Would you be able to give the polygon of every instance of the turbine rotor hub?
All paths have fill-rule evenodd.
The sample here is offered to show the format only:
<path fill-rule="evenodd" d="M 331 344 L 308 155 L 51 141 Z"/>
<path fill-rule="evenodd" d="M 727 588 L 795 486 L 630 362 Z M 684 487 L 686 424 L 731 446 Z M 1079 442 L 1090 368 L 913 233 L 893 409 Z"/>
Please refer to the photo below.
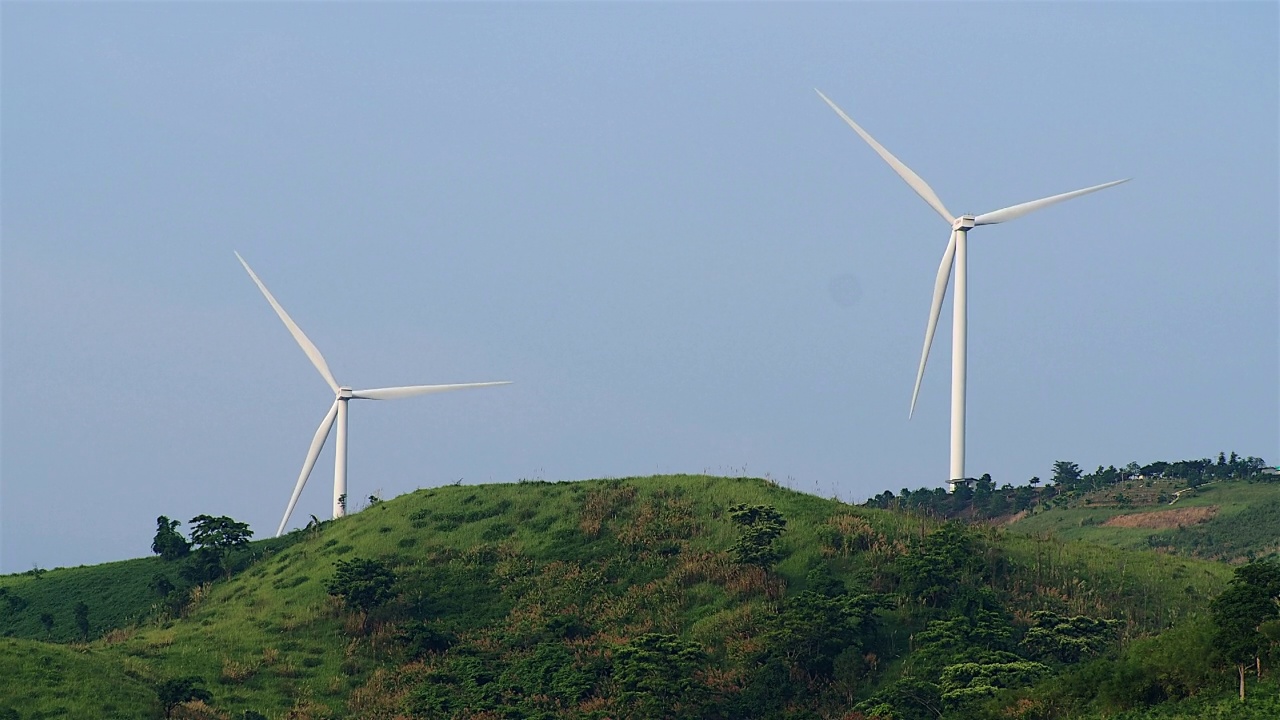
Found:
<path fill-rule="evenodd" d="M 968 215 L 957 217 L 953 223 L 953 231 L 959 231 L 963 230 L 966 231 L 976 226 L 976 216 Z"/>

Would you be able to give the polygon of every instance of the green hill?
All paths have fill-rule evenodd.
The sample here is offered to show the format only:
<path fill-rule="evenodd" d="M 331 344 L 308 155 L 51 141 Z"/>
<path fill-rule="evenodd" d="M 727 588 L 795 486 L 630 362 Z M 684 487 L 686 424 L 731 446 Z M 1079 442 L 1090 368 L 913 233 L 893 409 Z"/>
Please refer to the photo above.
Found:
<path fill-rule="evenodd" d="M 1195 557 L 1233 562 L 1280 556 L 1280 482 L 1262 483 L 1242 481 L 1218 481 L 1191 488 L 1181 480 L 1157 480 L 1153 481 L 1128 481 L 1112 488 L 1082 495 L 1058 506 L 1020 518 L 1009 525 L 1010 529 L 1029 534 L 1049 534 L 1065 540 L 1080 540 L 1129 549 L 1155 549 Z"/>
<path fill-rule="evenodd" d="M 76 717 L 129 720 L 153 715 L 157 697 L 151 687 L 128 674 L 118 659 L 99 649 L 72 649 L 59 645 L 4 637 L 0 643 L 0 718 L 55 718 Z"/>
<path fill-rule="evenodd" d="M 850 717 L 856 705 L 866 717 L 1008 717 L 1009 708 L 1039 708 L 1045 718 L 1125 709 L 1127 685 L 1107 703 L 1049 683 L 1055 677 L 1072 677 L 1091 660 L 1122 663 L 1128 643 L 1173 626 L 1204 627 L 1206 605 L 1232 575 L 1224 565 L 1148 551 L 1130 551 L 857 507 L 792 491 L 765 480 L 685 475 L 616 480 L 447 487 L 416 492 L 270 542 L 254 543 L 234 577 L 194 588 L 180 608 L 165 605 L 153 588 L 155 576 L 179 577 L 179 562 L 152 558 L 0 579 L 0 586 L 25 606 L 0 618 L 0 632 L 14 637 L 69 639 L 74 605 L 88 606 L 93 643 L 65 646 L 12 639 L 1 649 L 0 718 L 158 717 L 162 710 L 154 688 L 168 678 L 199 677 L 212 701 L 175 710 L 185 717 L 339 718 L 528 717 Z M 339 563 L 375 559 L 398 577 L 391 598 L 366 614 L 344 606 L 328 589 Z M 1230 677 L 1215 675 L 1194 688 L 1202 698 L 1229 691 Z M 1148 684 L 1171 697 L 1182 691 L 1157 679 Z M 56 616 L 51 632 L 38 619 L 43 612 Z"/>

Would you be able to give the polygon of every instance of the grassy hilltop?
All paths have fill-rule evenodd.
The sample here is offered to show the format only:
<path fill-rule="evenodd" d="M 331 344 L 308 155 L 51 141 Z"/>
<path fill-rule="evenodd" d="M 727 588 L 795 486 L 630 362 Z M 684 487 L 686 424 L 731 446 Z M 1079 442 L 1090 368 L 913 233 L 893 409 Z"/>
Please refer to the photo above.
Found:
<path fill-rule="evenodd" d="M 1148 482 L 1129 481 L 1115 488 L 1086 494 L 1070 503 L 1021 518 L 1009 526 L 1014 530 L 1029 533 L 1049 533 L 1062 539 L 1081 540 L 1128 549 L 1156 549 L 1203 558 L 1232 561 L 1280 555 L 1280 483 L 1215 482 L 1191 488 L 1178 478 Z"/>
<path fill-rule="evenodd" d="M 763 717 L 791 718 L 1078 717 L 1097 712 L 1141 712 L 1162 694 L 1173 699 L 1192 690 L 1212 713 L 1231 678 L 1206 667 L 1207 603 L 1226 586 L 1232 570 L 1221 564 L 1149 551 L 1126 550 L 983 526 L 964 526 L 902 513 L 857 507 L 788 490 L 763 479 L 663 476 L 594 481 L 446 487 L 422 490 L 274 540 L 251 544 L 228 578 L 179 592 L 179 604 L 156 593 L 158 577 L 180 586 L 180 562 L 150 558 L 0 578 L 0 695 L 0 718 L 162 718 L 157 688 L 166 680 L 198 678 L 209 699 L 174 707 L 174 717 L 234 718 Z M 397 577 L 391 598 L 366 612 L 350 609 L 328 590 L 338 565 L 358 559 L 378 561 Z M 1173 665 L 1102 692 L 1087 675 L 1131 666 L 1133 649 Z M 1279 708 L 1256 697 L 1276 690 L 1264 680 L 1235 718 Z M 74 607 L 87 605 L 90 642 L 78 642 Z"/>

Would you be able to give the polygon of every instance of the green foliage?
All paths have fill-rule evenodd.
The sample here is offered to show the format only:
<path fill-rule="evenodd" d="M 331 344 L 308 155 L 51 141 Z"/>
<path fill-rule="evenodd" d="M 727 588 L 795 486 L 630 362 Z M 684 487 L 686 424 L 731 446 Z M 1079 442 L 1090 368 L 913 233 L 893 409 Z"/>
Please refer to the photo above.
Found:
<path fill-rule="evenodd" d="M 410 660 L 421 660 L 429 655 L 443 653 L 458 642 L 458 636 L 454 633 L 440 628 L 432 624 L 416 621 L 411 621 L 400 628 L 397 638 L 398 643 Z"/>
<path fill-rule="evenodd" d="M 247 524 L 236 521 L 226 516 L 215 517 L 201 514 L 191 519 L 191 544 L 200 548 L 206 548 L 223 552 L 244 547 L 254 534 Z"/>
<path fill-rule="evenodd" d="M 971 706 L 976 701 L 992 697 L 1001 689 L 1027 687 L 1050 672 L 1049 667 L 1040 663 L 1017 659 L 1003 662 L 963 662 L 947 666 L 942 670 L 940 683 L 941 699 L 946 707 L 961 708 Z"/>
<path fill-rule="evenodd" d="M 385 604 L 395 596 L 396 574 L 385 564 L 377 560 L 361 558 L 354 558 L 348 561 L 339 560 L 335 565 L 335 576 L 325 585 L 329 594 L 340 598 L 348 609 L 367 613 Z"/>
<path fill-rule="evenodd" d="M 1119 623 L 1113 620 L 1091 618 L 1084 616 L 1065 617 L 1049 611 L 1035 611 L 1031 617 L 1033 625 L 1027 630 L 1022 642 L 1033 657 L 1051 658 L 1063 663 L 1076 663 L 1086 658 L 1099 654 L 1115 641 Z"/>
<path fill-rule="evenodd" d="M 740 537 L 729 550 L 738 563 L 755 565 L 767 569 L 773 566 L 781 557 L 773 542 L 786 530 L 786 520 L 773 506 L 737 504 L 729 508 L 730 516 L 735 524 L 741 527 Z"/>
<path fill-rule="evenodd" d="M 787 600 L 764 637 L 770 653 L 784 660 L 787 666 L 805 674 L 809 679 L 830 678 L 833 674 L 837 657 L 846 650 L 855 652 L 874 643 L 878 620 L 874 610 L 886 603 L 879 597 L 872 595 L 850 596 L 846 594 L 828 595 L 812 591 L 805 591 Z"/>
<path fill-rule="evenodd" d="M 932 606 L 939 607 L 944 606 L 954 598 L 963 581 L 979 569 L 979 549 L 976 537 L 958 524 L 950 523 L 940 527 L 921 541 L 914 542 L 909 552 L 898 560 L 896 568 L 906 594 Z"/>
<path fill-rule="evenodd" d="M 1051 479 L 1053 483 L 1068 489 L 1072 488 L 1082 479 L 1082 472 L 1080 467 L 1076 463 L 1068 461 L 1057 461 L 1053 463 L 1053 473 Z"/>
<path fill-rule="evenodd" d="M 578 662 L 574 655 L 563 643 L 547 642 L 538 645 L 529 653 L 513 661 L 500 680 L 506 691 L 520 697 L 546 697 L 562 708 L 573 706 L 588 695 L 596 684 L 605 669 L 603 662 L 583 665 Z"/>
<path fill-rule="evenodd" d="M 176 529 L 180 522 L 161 515 L 157 520 L 157 530 L 151 546 L 152 552 L 161 556 L 162 559 L 172 561 L 186 556 L 190 550 L 190 544 Z"/>
<path fill-rule="evenodd" d="M 1271 625 L 1265 633 L 1263 625 L 1280 619 L 1280 564 L 1257 562 L 1237 568 L 1230 584 L 1210 605 L 1216 629 L 1213 645 L 1224 659 L 1239 666 L 1261 663 L 1261 658 L 1270 654 L 1272 640 L 1268 637 Z M 1244 670 L 1240 670 L 1242 688 Z"/>
<path fill-rule="evenodd" d="M 936 683 L 909 676 L 899 678 L 856 707 L 870 718 L 888 720 L 933 720 L 944 717 L 942 690 Z"/>
<path fill-rule="evenodd" d="M 181 571 L 182 576 L 194 584 L 213 581 L 221 571 L 229 579 L 233 571 L 234 551 L 242 550 L 247 546 L 253 533 L 247 524 L 238 522 L 227 516 L 198 515 L 190 520 L 191 532 L 191 544 L 197 548 Z"/>
<path fill-rule="evenodd" d="M 645 718 L 699 717 L 697 709 L 704 700 L 702 689 L 695 676 L 707 658 L 703 649 L 695 643 L 684 641 L 674 634 L 647 633 L 618 648 L 614 655 L 613 677 L 622 690 L 622 700 L 634 710 L 634 717 Z"/>
<path fill-rule="evenodd" d="M 86 603 L 82 601 L 76 603 L 73 609 L 74 621 L 81 638 L 87 639 L 90 631 L 89 614 L 89 609 Z"/>
<path fill-rule="evenodd" d="M 209 703 L 212 699 L 212 695 L 200 686 L 204 682 L 201 678 L 192 676 L 178 678 L 166 679 L 158 683 L 156 687 L 156 693 L 164 712 L 166 718 L 171 717 L 173 709 L 182 703 L 197 700 Z"/>

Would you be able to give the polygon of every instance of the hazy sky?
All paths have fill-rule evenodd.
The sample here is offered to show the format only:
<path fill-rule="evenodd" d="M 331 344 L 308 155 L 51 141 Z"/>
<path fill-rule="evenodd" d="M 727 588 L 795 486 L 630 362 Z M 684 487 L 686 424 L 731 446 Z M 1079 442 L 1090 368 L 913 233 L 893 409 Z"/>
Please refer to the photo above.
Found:
<path fill-rule="evenodd" d="M 812 91 L 819 87 L 931 184 L 954 213 L 983 211 L 1128 176 L 1133 182 L 970 235 L 969 473 L 1020 484 L 1064 458 L 1085 466 L 1215 455 L 1220 449 L 1280 460 L 1278 5 L 1254 4 L 105 4 L 3 3 L 3 373 L 0 571 L 90 563 L 148 554 L 157 516 L 232 515 L 264 537 L 274 532 L 313 433 L 333 396 L 233 257 L 239 250 L 325 355 L 339 381 L 357 387 L 506 379 L 514 386 L 351 406 L 349 484 L 352 505 L 440 484 L 576 479 L 676 472 L 769 475 L 798 489 L 858 501 L 885 489 L 941 485 L 947 480 L 950 316 L 946 310 L 914 421 L 906 417 L 936 269 L 949 230 Z M 294 525 L 330 511 L 332 441 L 294 514 Z"/>

